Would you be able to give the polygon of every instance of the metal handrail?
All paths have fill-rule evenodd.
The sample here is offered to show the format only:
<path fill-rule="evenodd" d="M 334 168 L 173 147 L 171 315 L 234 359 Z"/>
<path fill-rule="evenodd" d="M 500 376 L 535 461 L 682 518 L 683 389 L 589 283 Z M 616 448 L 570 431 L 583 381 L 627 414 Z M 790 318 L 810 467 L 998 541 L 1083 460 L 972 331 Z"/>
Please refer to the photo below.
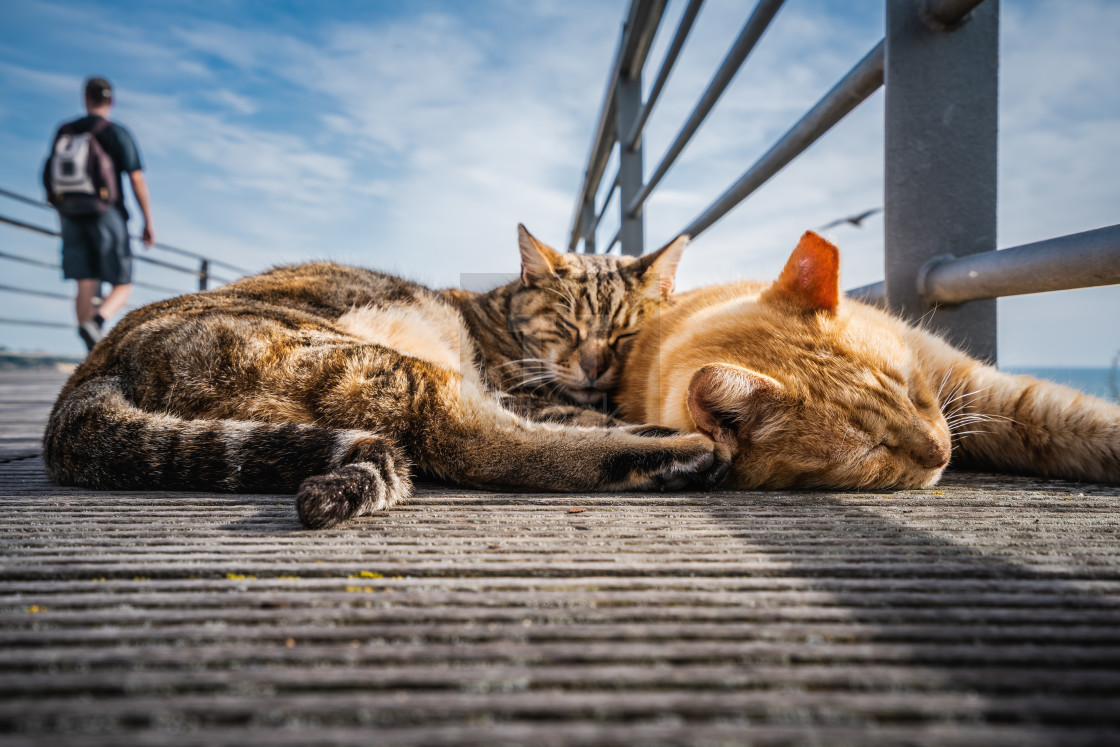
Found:
<path fill-rule="evenodd" d="M 46 268 L 48 269 L 61 270 L 63 266 L 56 262 L 50 262 L 26 257 L 8 252 L 0 251 L 0 259 L 3 259 Z M 140 281 L 133 281 L 132 285 L 141 288 L 174 294 L 178 294 L 182 293 L 182 289 L 176 289 Z"/>
<path fill-rule="evenodd" d="M 682 15 L 678 28 L 667 50 L 657 77 L 649 92 L 647 99 L 640 108 L 634 125 L 622 141 L 627 149 L 633 149 L 639 140 L 646 121 L 651 114 L 673 68 L 701 7 L 703 0 L 691 0 Z"/>
<path fill-rule="evenodd" d="M 649 179 L 635 197 L 624 207 L 627 216 L 636 216 L 647 198 L 679 156 L 717 102 L 775 17 L 785 0 L 760 0 L 694 109 Z"/>
<path fill-rule="evenodd" d="M 887 112 L 885 221 L 887 281 L 851 290 L 848 295 L 888 304 L 895 312 L 917 316 L 935 304 L 943 307 L 934 324 L 975 355 L 995 359 L 995 313 L 992 297 L 1120 283 L 1120 229 L 1117 225 L 995 252 L 995 177 L 998 0 L 963 0 L 887 0 L 887 35 L 759 159 L 679 233 L 696 237 L 748 197 L 886 83 Z M 619 207 L 622 224 L 603 252 L 620 243 L 624 255 L 644 252 L 643 206 L 688 143 L 765 32 L 782 4 L 781 0 L 759 0 L 732 47 L 659 164 L 646 179 L 641 176 L 641 134 L 702 4 L 692 0 L 684 12 L 647 101 L 640 101 L 641 63 L 626 56 L 629 33 L 652 37 L 657 23 L 637 28 L 646 0 L 633 0 L 607 87 L 573 219 L 568 249 L 574 250 L 582 237 L 586 251 L 595 251 L 595 235 L 621 180 Z M 617 145 L 621 167 L 598 213 L 594 204 L 607 162 Z M 967 102 L 969 117 L 962 119 L 949 116 Z M 938 249 L 964 255 L 957 257 L 935 256 Z"/>
<path fill-rule="evenodd" d="M 580 224 L 584 222 L 589 204 L 593 210 L 594 198 L 615 141 L 617 129 L 617 102 L 616 93 L 623 61 L 623 55 L 628 43 L 628 37 L 643 18 L 648 20 L 649 0 L 633 0 L 619 40 L 603 100 L 600 110 L 600 114 L 583 178 L 583 187 L 577 201 L 573 220 L 569 250 L 573 251 L 579 239 Z"/>
<path fill-rule="evenodd" d="M 709 207 L 680 232 L 694 238 L 712 225 L 769 180 L 883 85 L 884 46 L 881 41 L 835 86 L 764 155 Z"/>
<path fill-rule="evenodd" d="M 35 320 L 16 319 L 4 317 L 0 317 L 0 324 L 13 324 L 29 326 L 35 326 L 65 329 L 72 329 L 73 325 L 67 323 Z"/>
<path fill-rule="evenodd" d="M 990 252 L 958 257 L 947 254 L 931 259 L 919 274 L 918 283 L 919 290 L 928 303 L 949 306 L 971 301 L 1034 293 L 1069 290 L 1120 284 L 1120 224 Z M 885 283 L 880 281 L 848 290 L 847 296 L 878 305 L 886 305 Z"/>
<path fill-rule="evenodd" d="M 227 283 L 231 281 L 200 270 L 196 270 L 159 259 L 139 254 L 134 254 L 133 258 L 139 261 L 154 265 L 193 276 L 201 280 L 215 280 L 222 283 Z M 61 232 L 39 226 L 5 216 L 0 215 L 0 223 L 6 224 L 45 235 L 58 238 L 62 236 Z"/>
<path fill-rule="evenodd" d="M 159 242 L 155 242 L 152 247 L 165 251 L 207 262 L 211 265 L 221 266 L 243 275 L 250 274 L 247 270 L 223 261 L 213 259 L 203 255 Z M 0 195 L 36 207 L 52 211 L 56 209 L 49 203 L 41 200 L 37 200 L 0 187 Z M 131 238 L 139 240 L 143 237 L 132 234 Z"/>
<path fill-rule="evenodd" d="M 199 268 L 195 269 L 161 259 L 138 254 L 133 255 L 137 261 L 160 267 L 197 278 L 199 290 L 206 290 L 211 281 L 225 283 L 230 281 L 210 274 L 210 265 L 219 265 L 246 274 L 243 270 L 232 264 L 215 260 L 200 254 L 158 243 L 153 247 L 200 261 Z M 0 214 L 0 223 L 44 236 L 60 238 L 61 232 L 44 226 Z M 0 284 L 0 292 L 21 294 L 63 301 L 72 302 L 72 296 L 50 291 Z M 0 250 L 0 259 L 55 270 L 63 269 L 58 262 L 47 261 Z M 72 324 L 60 322 L 0 317 L 0 324 L 6 324 L 67 329 L 72 328 Z M 39 208 L 54 210 L 49 204 L 0 187 L 0 196 Z M 136 280 L 131 283 L 136 287 L 168 295 L 179 295 L 185 291 L 181 288 L 174 288 Z M 141 237 L 131 236 L 135 240 Z"/>
<path fill-rule="evenodd" d="M 4 291 L 9 292 L 69 301 L 73 300 L 72 296 L 60 293 L 53 292 L 7 285 L 5 284 L 0 284 L 0 291 Z"/>

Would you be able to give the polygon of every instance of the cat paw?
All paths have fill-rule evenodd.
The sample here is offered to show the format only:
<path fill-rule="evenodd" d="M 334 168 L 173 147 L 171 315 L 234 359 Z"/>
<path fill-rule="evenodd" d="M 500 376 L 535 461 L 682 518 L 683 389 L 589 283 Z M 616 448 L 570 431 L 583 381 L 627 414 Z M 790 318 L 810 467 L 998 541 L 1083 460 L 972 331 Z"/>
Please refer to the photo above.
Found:
<path fill-rule="evenodd" d="M 331 528 L 346 520 L 400 503 L 410 495 L 412 486 L 406 465 L 395 464 L 388 457 L 379 463 L 365 461 L 348 464 L 329 473 L 308 478 L 303 481 L 296 496 L 297 513 L 304 526 L 313 529 Z"/>
<path fill-rule="evenodd" d="M 707 489 L 717 484 L 727 473 L 730 467 L 730 451 L 699 434 L 690 434 L 658 438 L 648 437 L 651 443 L 645 448 L 628 450 L 613 456 L 606 469 L 618 490 L 679 490 L 687 488 Z"/>

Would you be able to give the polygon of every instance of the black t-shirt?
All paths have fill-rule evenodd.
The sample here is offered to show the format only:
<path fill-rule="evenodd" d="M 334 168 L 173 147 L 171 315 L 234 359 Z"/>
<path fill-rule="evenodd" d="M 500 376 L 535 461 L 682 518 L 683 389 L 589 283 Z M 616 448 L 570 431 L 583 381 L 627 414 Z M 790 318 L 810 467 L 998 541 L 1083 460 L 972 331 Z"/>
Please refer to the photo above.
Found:
<path fill-rule="evenodd" d="M 110 122 L 109 126 L 96 135 L 98 141 L 114 163 L 117 181 L 118 199 L 117 206 L 127 220 L 128 213 L 125 207 L 122 174 L 130 173 L 142 169 L 140 154 L 134 139 L 126 128 L 114 122 Z M 88 115 L 64 125 L 75 135 L 90 131 L 96 121 L 103 119 L 98 115 Z"/>

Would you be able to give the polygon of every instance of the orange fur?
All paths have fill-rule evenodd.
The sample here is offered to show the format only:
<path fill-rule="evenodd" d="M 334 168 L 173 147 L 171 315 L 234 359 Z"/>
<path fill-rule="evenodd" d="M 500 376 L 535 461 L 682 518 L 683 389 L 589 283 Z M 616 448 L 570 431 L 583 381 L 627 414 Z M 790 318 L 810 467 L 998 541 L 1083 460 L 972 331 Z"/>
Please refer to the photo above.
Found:
<path fill-rule="evenodd" d="M 966 355 L 937 336 L 840 294 L 838 251 L 814 233 L 806 233 L 775 284 L 740 282 L 699 289 L 679 296 L 678 302 L 647 325 L 635 342 L 617 399 L 625 419 L 703 433 L 732 449 L 736 457 L 727 485 L 742 488 L 918 488 L 935 484 L 952 455 L 956 462 L 985 468 L 1120 484 L 1120 407 L 1049 382 L 1005 374 Z"/>

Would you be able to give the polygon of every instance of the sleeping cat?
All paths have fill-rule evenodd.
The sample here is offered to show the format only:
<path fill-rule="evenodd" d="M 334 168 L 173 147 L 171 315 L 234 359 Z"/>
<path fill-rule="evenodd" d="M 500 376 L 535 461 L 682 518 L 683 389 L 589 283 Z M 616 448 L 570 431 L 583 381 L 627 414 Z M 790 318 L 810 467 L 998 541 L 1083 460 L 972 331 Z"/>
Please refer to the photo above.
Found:
<path fill-rule="evenodd" d="M 502 402 L 509 408 L 538 420 L 585 425 L 617 425 L 622 421 L 590 408 L 606 405 L 605 396 L 617 387 L 624 359 L 644 319 L 654 314 L 671 299 L 675 274 L 688 239 L 680 237 L 660 250 L 637 260 L 604 256 L 564 255 L 539 242 L 521 228 L 522 280 L 482 295 L 456 290 L 443 291 L 446 298 L 456 305 L 476 342 L 477 363 L 491 387 L 502 390 Z M 545 282 L 560 273 L 561 282 Z"/>
<path fill-rule="evenodd" d="M 929 487 L 936 483 L 950 460 L 966 466 L 1120 485 L 1120 407 L 1066 387 L 1028 377 L 1005 374 L 966 355 L 936 336 L 876 308 L 841 296 L 839 289 L 839 253 L 834 246 L 810 231 L 804 235 L 775 284 L 741 282 L 704 288 L 678 296 L 675 305 L 645 327 L 628 360 L 618 401 L 626 419 L 703 433 L 734 452 L 727 488 L 831 488 L 876 489 Z"/>
<path fill-rule="evenodd" d="M 320 528 L 394 504 L 409 496 L 413 470 L 464 486 L 537 491 L 582 491 L 667 488 L 710 484 L 726 471 L 727 461 L 706 436 L 672 434 L 657 428 L 606 429 L 535 422 L 504 407 L 492 387 L 510 363 L 533 357 L 533 372 L 547 370 L 555 396 L 586 403 L 613 383 L 630 338 L 643 318 L 665 301 L 684 241 L 642 259 L 558 254 L 518 227 L 523 269 L 520 280 L 486 294 L 435 291 L 390 275 L 324 262 L 282 267 L 216 289 L 151 304 L 129 314 L 96 347 L 64 387 L 52 411 L 44 438 L 44 460 L 51 477 L 60 484 L 107 489 L 211 490 L 241 492 L 297 492 L 298 515 L 307 527 Z M 597 415 L 535 394 L 515 401 L 523 413 L 544 409 L 543 419 L 581 421 Z"/>

